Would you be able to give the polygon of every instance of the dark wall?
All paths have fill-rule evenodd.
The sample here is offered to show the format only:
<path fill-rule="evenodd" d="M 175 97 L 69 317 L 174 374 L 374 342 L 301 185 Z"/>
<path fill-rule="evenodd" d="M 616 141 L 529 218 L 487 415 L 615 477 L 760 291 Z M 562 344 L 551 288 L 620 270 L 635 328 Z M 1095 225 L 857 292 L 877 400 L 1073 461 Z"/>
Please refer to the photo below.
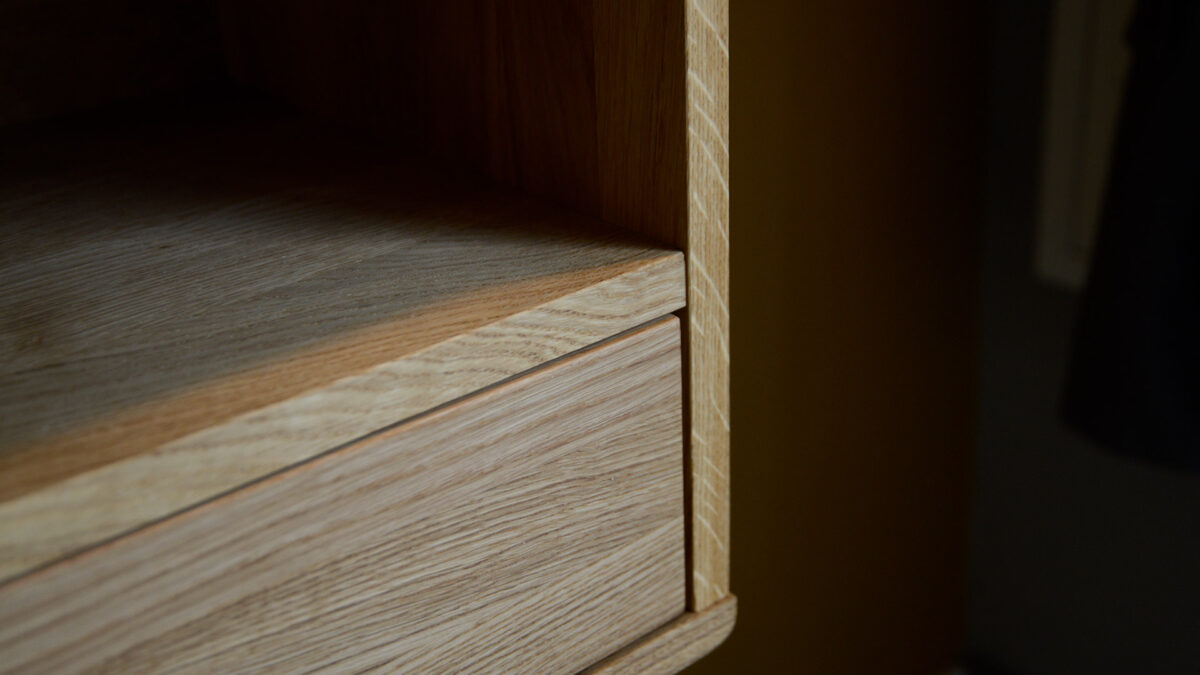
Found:
<path fill-rule="evenodd" d="M 970 646 L 977 657 L 1000 673 L 1031 675 L 1045 673 L 1200 673 L 1200 477 L 1174 473 L 1108 454 L 1077 437 L 1060 423 L 1055 414 L 1078 296 L 1040 283 L 1032 274 L 1036 178 L 1049 2 L 992 2 L 989 109 L 981 297 L 980 405 L 970 572 Z"/>
<path fill-rule="evenodd" d="M 692 672 L 931 673 L 952 663 L 963 643 L 968 463 L 974 436 L 977 148 L 976 91 L 981 84 L 975 56 L 981 44 L 969 3 L 948 0 L 931 2 L 750 0 L 731 2 L 731 50 L 733 591 L 740 597 L 738 624 L 729 640 Z"/>

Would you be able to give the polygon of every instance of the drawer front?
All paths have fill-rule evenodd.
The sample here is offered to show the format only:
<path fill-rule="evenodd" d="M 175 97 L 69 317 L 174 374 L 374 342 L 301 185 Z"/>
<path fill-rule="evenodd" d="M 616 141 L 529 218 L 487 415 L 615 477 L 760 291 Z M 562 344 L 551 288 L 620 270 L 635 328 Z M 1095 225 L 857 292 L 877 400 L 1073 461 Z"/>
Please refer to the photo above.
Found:
<path fill-rule="evenodd" d="M 0 587 L 0 670 L 27 672 L 90 670 L 137 672 L 173 667 L 197 671 L 330 669 L 353 672 L 374 667 L 419 672 L 573 672 L 595 661 L 683 612 L 685 591 L 680 349 L 678 322 L 671 317 L 369 437 Z"/>

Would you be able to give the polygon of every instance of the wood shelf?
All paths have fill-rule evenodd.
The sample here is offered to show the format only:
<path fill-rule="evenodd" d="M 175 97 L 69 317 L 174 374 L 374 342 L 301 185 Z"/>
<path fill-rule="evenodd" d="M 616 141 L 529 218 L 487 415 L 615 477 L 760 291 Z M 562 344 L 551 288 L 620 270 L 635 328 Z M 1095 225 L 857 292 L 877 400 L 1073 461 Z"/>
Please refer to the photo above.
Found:
<path fill-rule="evenodd" d="M 728 0 L 495 2 L 488 0 L 335 1 L 201 0 L 156 6 L 55 0 L 0 9 L 0 41 L 16 63 L 0 80 L 0 315 L 0 614 L 0 640 L 40 664 L 108 662 L 114 668 L 243 666 L 284 654 L 300 667 L 387 650 L 401 669 L 477 661 L 502 669 L 577 673 L 605 654 L 604 671 L 675 671 L 718 643 L 735 620 L 729 584 L 729 274 Z M 426 655 L 394 653 L 400 615 L 431 649 Z M 450 424 L 488 407 L 477 446 Z M 512 414 L 531 400 L 532 385 L 543 394 L 522 423 Z M 450 425 L 430 444 L 420 440 L 438 421 Z M 627 478 L 606 469 L 630 461 Z"/>
<path fill-rule="evenodd" d="M 78 132 L 28 133 L 0 153 L 0 563 L 0 579 L 12 577 L 218 495 L 682 307 L 685 293 L 683 254 L 518 195 L 367 147 L 287 115 L 254 113 L 199 124 L 106 126 Z"/>

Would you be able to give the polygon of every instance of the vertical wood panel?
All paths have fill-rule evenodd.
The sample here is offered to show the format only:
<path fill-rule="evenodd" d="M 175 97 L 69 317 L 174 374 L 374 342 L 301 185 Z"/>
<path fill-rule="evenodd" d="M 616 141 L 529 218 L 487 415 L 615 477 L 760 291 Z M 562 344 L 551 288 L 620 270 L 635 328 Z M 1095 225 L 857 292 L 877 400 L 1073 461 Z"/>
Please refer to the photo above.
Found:
<path fill-rule="evenodd" d="M 728 0 L 693 0 L 687 8 L 687 106 L 689 207 L 687 252 L 690 367 L 692 555 L 692 608 L 701 611 L 729 593 L 729 498 L 730 388 L 728 235 L 729 231 Z"/>
<path fill-rule="evenodd" d="M 685 66 L 683 3 L 633 0 L 606 0 L 595 3 L 595 62 L 596 112 L 601 210 L 597 215 L 604 219 L 685 249 L 688 244 L 686 194 L 688 181 L 684 70 Z"/>

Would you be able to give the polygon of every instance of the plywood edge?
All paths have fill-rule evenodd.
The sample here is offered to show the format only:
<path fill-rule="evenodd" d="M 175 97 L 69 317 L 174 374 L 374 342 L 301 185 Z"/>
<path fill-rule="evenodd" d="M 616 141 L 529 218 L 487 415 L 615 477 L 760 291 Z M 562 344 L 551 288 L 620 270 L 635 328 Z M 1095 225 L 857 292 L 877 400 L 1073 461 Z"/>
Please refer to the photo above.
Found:
<path fill-rule="evenodd" d="M 688 298 L 687 321 L 689 359 L 690 435 L 690 507 L 691 587 L 689 608 L 695 611 L 706 609 L 729 594 L 730 485 L 729 478 L 730 421 L 729 282 L 729 245 L 728 0 L 692 0 L 686 8 L 688 172 Z"/>
<path fill-rule="evenodd" d="M 0 504 L 0 580 L 17 576 L 308 459 L 377 430 L 529 370 L 678 309 L 684 304 L 682 254 L 666 252 L 615 276 L 391 362 L 178 439 L 150 452 L 106 465 Z M 448 367 L 457 373 L 446 378 Z"/>
<path fill-rule="evenodd" d="M 676 673 L 700 659 L 721 644 L 732 631 L 736 621 L 737 601 L 735 596 L 729 595 L 700 612 L 687 612 L 639 640 L 584 671 L 585 675 L 615 675 L 623 673 L 656 674 Z"/>

